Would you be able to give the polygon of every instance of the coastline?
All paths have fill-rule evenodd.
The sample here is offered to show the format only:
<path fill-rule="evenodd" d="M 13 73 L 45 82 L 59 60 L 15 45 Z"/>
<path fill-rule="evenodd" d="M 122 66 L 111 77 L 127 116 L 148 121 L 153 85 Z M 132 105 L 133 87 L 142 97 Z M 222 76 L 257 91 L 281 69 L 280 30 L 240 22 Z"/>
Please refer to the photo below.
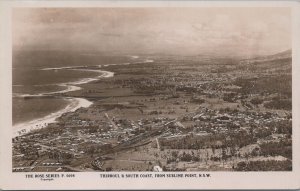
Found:
<path fill-rule="evenodd" d="M 63 97 L 61 98 L 71 102 L 65 108 L 52 113 L 44 117 L 35 119 L 25 122 L 23 122 L 13 125 L 13 138 L 24 135 L 30 132 L 30 131 L 39 129 L 47 127 L 48 124 L 56 122 L 56 119 L 65 113 L 69 112 L 73 112 L 82 107 L 87 108 L 94 103 L 84 98 Z M 87 66 L 68 66 L 66 67 L 44 68 L 40 70 L 73 70 L 85 72 L 93 72 L 100 73 L 100 75 L 93 78 L 83 78 L 76 81 L 69 82 L 57 84 L 59 86 L 67 87 L 66 89 L 58 91 L 52 92 L 43 93 L 35 94 L 28 94 L 16 95 L 16 97 L 28 98 L 29 97 L 36 97 L 55 96 L 56 94 L 60 94 L 75 91 L 83 89 L 77 85 L 86 84 L 98 80 L 102 78 L 109 78 L 114 76 L 114 72 L 97 69 L 93 69 L 83 68 Z M 112 65 L 126 65 L 142 63 L 151 63 L 155 61 L 150 59 L 146 59 L 138 62 L 128 63 L 115 64 L 103 65 L 97 65 L 98 68 L 106 67 Z M 132 59 L 136 60 L 140 56 L 132 56 Z"/>
<path fill-rule="evenodd" d="M 65 113 L 69 112 L 73 112 L 82 107 L 86 108 L 93 104 L 93 102 L 86 100 L 88 99 L 83 98 L 65 97 L 61 98 L 67 100 L 70 102 L 65 108 L 52 113 L 44 117 L 31 120 L 26 122 L 22 122 L 15 125 L 13 125 L 13 138 L 24 135 L 30 132 L 30 131 L 39 129 L 47 127 L 48 124 L 55 122 L 58 117 Z M 58 84 L 56 85 L 66 87 L 66 89 L 64 90 L 52 92 L 36 94 L 28 94 L 18 95 L 18 97 L 24 97 L 22 98 L 31 97 L 40 97 L 49 96 L 57 94 L 70 92 L 75 91 L 82 89 L 82 88 L 76 85 L 86 84 L 87 83 L 98 80 L 102 78 L 106 78 L 113 77 L 115 73 L 108 71 L 99 70 L 85 69 L 77 69 L 71 67 L 63 67 L 59 68 L 46 68 L 41 70 L 48 70 L 67 69 L 84 71 L 89 72 L 96 72 L 101 74 L 94 78 L 86 78 L 80 79 L 76 81 Z"/>
<path fill-rule="evenodd" d="M 65 93 L 80 90 L 83 88 L 76 86 L 77 85 L 85 84 L 90 82 L 95 81 L 101 78 L 106 78 L 115 76 L 114 75 L 114 73 L 109 71 L 98 70 L 86 69 L 71 69 L 74 70 L 79 70 L 85 72 L 95 72 L 100 73 L 100 75 L 94 78 L 83 78 L 76 81 L 63 83 L 57 84 L 57 86 L 67 87 L 66 88 L 66 89 L 58 91 L 41 93 L 37 94 L 13 94 L 13 97 L 20 97 L 24 98 L 31 97 L 35 97 L 52 96 L 50 95 Z M 59 69 L 69 69 L 70 71 L 70 67 L 63 67 Z M 53 68 L 49 69 L 47 67 L 47 70 L 57 70 L 57 68 Z"/>
<path fill-rule="evenodd" d="M 93 103 L 83 98 L 62 98 L 65 99 L 71 102 L 63 109 L 56 112 L 50 114 L 42 118 L 35 119 L 27 122 L 17 124 L 13 126 L 13 138 L 29 133 L 30 131 L 40 129 L 46 127 L 50 123 L 54 123 L 58 117 L 59 117 L 63 114 L 68 112 L 72 112 L 82 107 L 88 107 L 93 104 Z"/>

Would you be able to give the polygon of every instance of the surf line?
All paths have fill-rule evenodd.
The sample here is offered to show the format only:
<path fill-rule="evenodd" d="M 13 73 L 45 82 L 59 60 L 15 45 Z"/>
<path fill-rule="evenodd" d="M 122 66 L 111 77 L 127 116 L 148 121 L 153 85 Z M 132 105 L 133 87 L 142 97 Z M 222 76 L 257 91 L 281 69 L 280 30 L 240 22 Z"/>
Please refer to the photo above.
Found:
<path fill-rule="evenodd" d="M 56 112 L 50 114 L 44 117 L 36 119 L 26 122 L 17 124 L 13 126 L 14 131 L 13 133 L 13 137 L 21 136 L 28 133 L 33 130 L 40 129 L 46 127 L 50 123 L 54 123 L 58 117 L 65 113 L 69 112 L 73 112 L 82 107 L 86 108 L 93 104 L 92 102 L 87 100 L 88 99 L 80 98 L 68 97 L 63 98 L 71 103 L 63 109 Z M 107 71 L 96 69 L 90 69 L 84 68 L 87 66 L 66 66 L 68 67 L 48 68 L 44 68 L 40 70 L 73 70 L 87 72 L 96 72 L 101 74 L 94 78 L 84 78 L 77 81 L 58 84 L 56 85 L 62 86 L 67 88 L 64 90 L 31 95 L 29 94 L 17 95 L 17 97 L 37 97 L 52 96 L 57 94 L 70 92 L 75 91 L 82 89 L 81 87 L 77 86 L 78 85 L 84 84 L 104 78 L 109 78 L 114 76 L 114 72 Z M 140 64 L 151 63 L 155 61 L 147 58 L 146 60 L 137 62 L 130 63 L 114 64 L 109 65 L 121 65 Z M 97 66 L 97 68 L 102 68 L 102 64 Z M 133 58 L 139 58 L 137 55 Z M 108 65 L 103 65 L 103 66 L 110 66 Z"/>
<path fill-rule="evenodd" d="M 73 112 L 82 107 L 86 108 L 93 104 L 92 102 L 84 98 L 63 97 L 62 98 L 70 103 L 64 108 L 56 112 L 54 112 L 44 117 L 21 123 L 17 124 L 13 126 L 13 137 L 21 136 L 28 133 L 33 130 L 44 128 L 48 126 L 48 124 L 56 122 L 56 119 L 65 113 L 69 112 Z M 77 86 L 78 85 L 84 84 L 104 78 L 109 78 L 114 76 L 114 72 L 100 70 L 86 69 L 81 69 L 78 67 L 63 67 L 59 68 L 45 68 L 40 70 L 73 70 L 87 72 L 96 72 L 101 74 L 94 78 L 84 78 L 77 81 L 70 82 L 58 84 L 67 88 L 64 90 L 37 94 L 27 94 L 19 95 L 18 97 L 28 98 L 29 97 L 39 97 L 52 96 L 57 94 L 70 92 L 75 91 L 82 89 L 81 87 Z"/>

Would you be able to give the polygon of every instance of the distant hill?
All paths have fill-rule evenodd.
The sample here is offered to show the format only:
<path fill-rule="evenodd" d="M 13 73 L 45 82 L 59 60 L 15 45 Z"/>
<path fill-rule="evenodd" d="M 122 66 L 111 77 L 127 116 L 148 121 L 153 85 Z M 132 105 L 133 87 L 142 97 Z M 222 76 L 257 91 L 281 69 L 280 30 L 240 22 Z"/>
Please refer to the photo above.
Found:
<path fill-rule="evenodd" d="M 242 60 L 242 62 L 249 62 L 247 63 L 260 62 L 271 61 L 275 60 L 291 58 L 292 56 L 292 50 L 291 49 L 278 53 L 272 55 L 262 56 L 257 57 L 249 59 Z"/>
<path fill-rule="evenodd" d="M 285 51 L 272 55 L 271 56 L 271 57 L 282 58 L 288 58 L 292 56 L 292 50 L 290 49 Z"/>

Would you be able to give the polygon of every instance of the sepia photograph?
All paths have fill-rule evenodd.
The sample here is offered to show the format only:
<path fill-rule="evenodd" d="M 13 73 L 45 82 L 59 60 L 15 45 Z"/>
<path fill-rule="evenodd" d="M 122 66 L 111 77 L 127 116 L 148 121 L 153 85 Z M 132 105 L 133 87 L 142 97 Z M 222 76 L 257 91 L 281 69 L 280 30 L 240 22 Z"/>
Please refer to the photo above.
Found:
<path fill-rule="evenodd" d="M 13 50 L 12 54 L 13 128 L 13 172 L 75 171 L 271 171 L 292 171 L 292 61 L 290 8 L 15 8 L 12 15 Z"/>
<path fill-rule="evenodd" d="M 229 6 L 230 4 L 214 6 L 189 6 L 181 2 L 181 5 L 159 6 L 118 6 L 126 3 L 103 4 L 106 6 L 13 6 L 10 10 L 10 29 L 11 45 L 7 51 L 11 53 L 11 78 L 9 97 L 11 109 L 7 110 L 11 118 L 11 126 L 7 126 L 9 152 L 4 152 L 10 160 L 7 167 L 11 176 L 22 178 L 27 181 L 39 181 L 53 183 L 66 177 L 72 180 L 92 173 L 98 177 L 98 183 L 120 179 L 144 179 L 142 181 L 158 179 L 189 180 L 208 181 L 217 177 L 230 175 L 239 176 L 235 173 L 285 173 L 293 176 L 299 170 L 295 156 L 295 148 L 299 146 L 299 131 L 294 129 L 300 126 L 295 124 L 295 102 L 299 107 L 299 101 L 295 100 L 294 78 L 300 70 L 294 67 L 296 49 L 293 28 L 295 21 L 292 6 Z M 171 188 L 169 183 L 162 188 Z"/>

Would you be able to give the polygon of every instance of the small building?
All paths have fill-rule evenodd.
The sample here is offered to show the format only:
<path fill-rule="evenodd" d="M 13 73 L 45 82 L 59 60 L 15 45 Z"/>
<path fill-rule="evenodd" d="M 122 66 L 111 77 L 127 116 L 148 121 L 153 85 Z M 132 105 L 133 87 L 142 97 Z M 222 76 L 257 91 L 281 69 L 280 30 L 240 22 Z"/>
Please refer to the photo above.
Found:
<path fill-rule="evenodd" d="M 154 172 L 162 172 L 164 170 L 159 166 L 154 166 L 153 169 Z"/>

